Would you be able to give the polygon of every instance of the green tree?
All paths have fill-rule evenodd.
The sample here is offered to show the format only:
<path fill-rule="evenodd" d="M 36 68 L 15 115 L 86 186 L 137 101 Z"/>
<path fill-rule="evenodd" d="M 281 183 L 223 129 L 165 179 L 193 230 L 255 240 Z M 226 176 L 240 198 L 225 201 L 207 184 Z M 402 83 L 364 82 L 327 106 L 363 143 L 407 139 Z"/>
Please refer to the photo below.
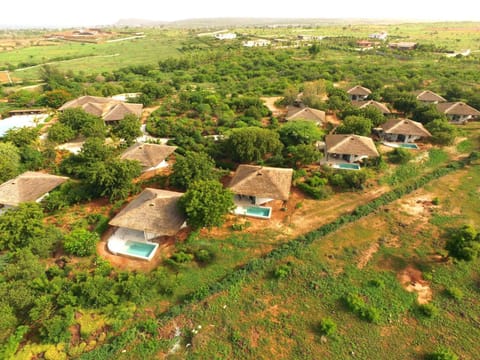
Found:
<path fill-rule="evenodd" d="M 20 157 L 19 150 L 11 143 L 0 143 L 0 184 L 8 180 L 13 178 L 19 174 L 20 170 Z"/>
<path fill-rule="evenodd" d="M 0 312 L 3 316 L 0 316 L 0 343 L 4 343 L 4 342 L 14 331 L 17 324 L 17 319 L 14 312 L 13 308 L 8 304 L 0 300 Z M 0 354 L 1 356 L 1 349 Z"/>
<path fill-rule="evenodd" d="M 297 120 L 295 121 L 291 121 L 282 126 L 278 131 L 281 141 L 285 146 L 305 144 L 312 144 L 321 139 L 324 134 L 322 130 L 314 123 L 310 121 Z"/>
<path fill-rule="evenodd" d="M 312 164 L 319 161 L 321 154 L 313 145 L 302 144 L 294 146 L 289 146 L 287 149 L 288 154 L 291 156 L 293 165 L 296 168 L 306 165 Z"/>
<path fill-rule="evenodd" d="M 440 119 L 436 119 L 424 125 L 428 131 L 429 130 L 432 135 L 431 141 L 435 143 L 442 145 L 452 145 L 457 135 L 457 128 L 452 124 L 445 120 Z"/>
<path fill-rule="evenodd" d="M 337 128 L 336 132 L 340 134 L 354 134 L 364 136 L 369 136 L 371 132 L 373 125 L 371 120 L 361 116 L 355 116 L 351 115 L 353 116 L 348 116 L 342 121 L 341 125 Z"/>
<path fill-rule="evenodd" d="M 204 227 L 210 228 L 214 226 L 221 226 L 225 220 L 225 215 L 235 207 L 233 200 L 233 194 L 229 189 L 224 189 L 221 183 L 215 180 L 199 180 L 190 185 L 187 191 L 181 198 L 179 202 L 180 208 L 184 211 L 187 216 L 187 222 L 192 228 L 197 229 Z"/>
<path fill-rule="evenodd" d="M 91 255 L 95 253 L 95 247 L 98 241 L 99 241 L 99 237 L 97 233 L 89 231 L 85 229 L 75 229 L 70 233 L 64 236 L 64 248 L 67 253 L 73 255 L 82 257 Z"/>
<path fill-rule="evenodd" d="M 123 119 L 113 126 L 112 133 L 119 138 L 124 140 L 127 145 L 132 145 L 136 138 L 142 135 L 141 128 L 141 123 L 139 119 L 133 114 L 127 114 Z"/>
<path fill-rule="evenodd" d="M 69 141 L 74 139 L 77 135 L 76 131 L 68 125 L 58 122 L 49 127 L 47 134 L 49 140 L 56 143 L 65 143 Z"/>
<path fill-rule="evenodd" d="M 463 260 L 470 261 L 478 257 L 480 253 L 480 235 L 473 226 L 469 225 L 465 225 L 460 228 L 452 230 L 446 243 L 446 250 L 448 251 L 449 255 L 455 258 Z"/>
<path fill-rule="evenodd" d="M 403 113 L 406 115 L 410 114 L 417 108 L 419 104 L 414 94 L 405 93 L 400 95 L 394 100 L 393 104 L 394 108 Z"/>
<path fill-rule="evenodd" d="M 447 119 L 444 113 L 442 113 L 433 105 L 420 105 L 413 110 L 412 115 L 412 119 L 423 124 L 426 124 L 434 120 L 440 119 L 446 121 Z"/>
<path fill-rule="evenodd" d="M 259 161 L 266 158 L 267 155 L 276 155 L 282 150 L 283 146 L 276 131 L 272 130 L 255 127 L 247 127 L 245 128 L 233 129 L 228 137 L 226 145 L 235 161 L 246 162 Z"/>
<path fill-rule="evenodd" d="M 20 128 L 13 128 L 8 130 L 3 137 L 3 141 L 10 142 L 19 148 L 25 146 L 31 145 L 33 143 L 38 139 L 39 133 L 38 129 L 34 128 L 26 127 L 22 127 Z"/>
<path fill-rule="evenodd" d="M 186 190 L 193 182 L 200 180 L 212 180 L 218 178 L 217 173 L 215 170 L 215 162 L 208 154 L 200 152 L 195 152 L 187 151 L 185 156 L 176 155 L 176 161 L 172 168 L 173 172 L 170 178 L 170 181 L 173 185 Z"/>
<path fill-rule="evenodd" d="M 17 207 L 8 210 L 0 216 L 0 249 L 5 250 L 5 249 L 12 250 L 19 248 L 27 247 L 36 237 L 43 237 L 44 233 L 43 216 L 42 208 L 36 203 L 22 203 Z"/>
<path fill-rule="evenodd" d="M 39 104 L 50 107 L 55 109 L 60 107 L 65 103 L 73 98 L 72 94 L 66 90 L 62 89 L 57 89 L 55 90 L 47 91 L 43 94 L 39 100 Z"/>
<path fill-rule="evenodd" d="M 10 103 L 14 103 L 16 106 L 21 107 L 32 107 L 36 102 L 38 98 L 38 93 L 27 90 L 20 90 L 16 92 L 15 92 L 8 96 L 8 99 Z"/>
<path fill-rule="evenodd" d="M 141 174 L 141 166 L 139 162 L 135 161 L 115 159 L 116 158 L 101 162 L 101 161 L 90 164 L 82 173 L 81 178 L 87 185 L 90 190 L 90 194 L 98 196 L 106 196 L 112 201 L 125 198 L 130 194 L 134 187 L 132 181 Z"/>

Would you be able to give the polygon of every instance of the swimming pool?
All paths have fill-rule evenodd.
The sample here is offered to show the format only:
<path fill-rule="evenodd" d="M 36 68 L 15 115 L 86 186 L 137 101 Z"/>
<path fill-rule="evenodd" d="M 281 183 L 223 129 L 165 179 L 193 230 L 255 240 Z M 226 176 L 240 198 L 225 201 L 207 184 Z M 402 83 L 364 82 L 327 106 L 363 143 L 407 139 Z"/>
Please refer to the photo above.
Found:
<path fill-rule="evenodd" d="M 149 243 L 142 243 L 134 241 L 127 241 L 125 245 L 126 245 L 125 251 L 128 255 L 143 258 L 150 259 L 153 254 L 152 254 L 156 249 L 158 245 L 159 244 Z"/>
<path fill-rule="evenodd" d="M 339 163 L 337 164 L 332 165 L 332 167 L 337 169 L 352 170 L 359 170 L 361 166 L 355 163 Z"/>
<path fill-rule="evenodd" d="M 35 127 L 38 123 L 43 123 L 46 118 L 48 118 L 48 114 L 41 114 L 39 115 L 17 115 L 1 120 L 0 121 L 0 137 L 3 137 L 9 130 L 14 128 L 31 127 Z"/>
<path fill-rule="evenodd" d="M 124 240 L 116 238 L 110 238 L 107 244 L 109 251 L 116 255 L 125 255 L 141 259 L 148 260 L 152 259 L 159 245 L 156 243 L 146 242 L 142 242 L 130 240 Z"/>
<path fill-rule="evenodd" d="M 415 150 L 419 149 L 418 145 L 414 143 L 397 143 L 383 142 L 383 144 L 390 147 L 399 148 L 415 149 Z"/>
<path fill-rule="evenodd" d="M 258 218 L 269 219 L 271 216 L 271 209 L 270 207 L 256 206 L 250 206 L 246 208 L 246 210 L 245 215 Z"/>

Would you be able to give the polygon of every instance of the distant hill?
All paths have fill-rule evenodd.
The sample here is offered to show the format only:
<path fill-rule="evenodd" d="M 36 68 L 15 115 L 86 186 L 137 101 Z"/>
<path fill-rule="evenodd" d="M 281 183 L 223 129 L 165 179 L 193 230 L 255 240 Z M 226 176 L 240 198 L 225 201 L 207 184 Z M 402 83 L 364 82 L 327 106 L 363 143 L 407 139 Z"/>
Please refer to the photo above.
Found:
<path fill-rule="evenodd" d="M 332 19 L 320 18 L 316 19 L 296 18 L 199 18 L 197 19 L 187 19 L 168 22 L 142 19 L 122 19 L 116 22 L 113 26 L 123 27 L 126 26 L 149 27 L 163 27 L 161 26 L 188 28 L 226 27 L 259 26 L 281 26 L 310 25 L 317 26 L 321 25 L 350 24 L 389 24 L 403 22 L 399 20 L 388 19 L 386 20 L 370 19 Z"/>

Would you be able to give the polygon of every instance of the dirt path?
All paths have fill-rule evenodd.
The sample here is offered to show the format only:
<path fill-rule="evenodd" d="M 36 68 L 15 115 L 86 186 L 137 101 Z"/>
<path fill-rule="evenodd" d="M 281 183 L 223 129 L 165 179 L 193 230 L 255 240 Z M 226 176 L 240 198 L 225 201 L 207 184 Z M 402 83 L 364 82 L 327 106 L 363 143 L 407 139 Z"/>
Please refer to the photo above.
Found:
<path fill-rule="evenodd" d="M 274 103 L 283 97 L 261 97 L 261 100 L 264 101 L 266 107 L 271 111 L 273 116 L 277 117 L 285 114 L 286 113 L 286 109 L 278 107 Z"/>

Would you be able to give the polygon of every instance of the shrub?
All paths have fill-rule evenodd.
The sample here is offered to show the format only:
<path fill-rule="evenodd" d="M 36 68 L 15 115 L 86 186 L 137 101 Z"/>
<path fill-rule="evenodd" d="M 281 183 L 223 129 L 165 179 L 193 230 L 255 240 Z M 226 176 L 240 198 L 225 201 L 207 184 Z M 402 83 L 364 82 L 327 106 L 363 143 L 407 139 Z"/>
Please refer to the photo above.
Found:
<path fill-rule="evenodd" d="M 434 305 L 430 303 L 426 303 L 428 304 L 420 304 L 418 307 L 419 310 L 421 314 L 427 317 L 431 318 L 437 316 L 439 312 L 438 308 Z"/>
<path fill-rule="evenodd" d="M 205 264 L 211 263 L 214 259 L 215 258 L 215 254 L 207 249 L 201 249 L 197 251 L 196 251 L 194 255 L 196 261 Z"/>
<path fill-rule="evenodd" d="M 436 351 L 427 355 L 425 360 L 457 360 L 459 359 L 457 355 L 453 353 L 450 349 L 445 348 L 441 348 Z"/>
<path fill-rule="evenodd" d="M 320 321 L 320 322 L 318 327 L 319 331 L 322 335 L 329 336 L 333 335 L 336 331 L 337 330 L 337 326 L 335 322 L 330 318 L 325 318 Z"/>
<path fill-rule="evenodd" d="M 360 296 L 354 293 L 349 293 L 344 297 L 344 301 L 347 307 L 351 310 L 361 318 L 369 322 L 374 323 L 378 323 L 380 320 L 380 315 L 379 310 L 372 306 L 368 306 Z"/>
<path fill-rule="evenodd" d="M 169 258 L 172 259 L 174 262 L 179 263 L 184 263 L 192 261 L 194 259 L 194 255 L 183 251 L 179 251 L 175 253 Z"/>
<path fill-rule="evenodd" d="M 446 289 L 446 294 L 453 299 L 457 300 L 461 300 L 464 296 L 464 295 L 461 289 L 457 287 L 450 287 Z"/>
<path fill-rule="evenodd" d="M 69 234 L 65 236 L 64 241 L 64 248 L 67 254 L 78 256 L 82 257 L 92 255 L 95 251 L 95 246 L 99 239 L 98 233 L 94 233 L 84 229 L 75 229 Z"/>
<path fill-rule="evenodd" d="M 438 197 L 434 197 L 436 198 L 432 199 L 432 205 L 436 205 L 435 206 L 439 205 L 440 201 Z"/>
<path fill-rule="evenodd" d="M 275 278 L 280 279 L 288 277 L 292 272 L 293 268 L 291 263 L 289 261 L 287 264 L 283 264 L 278 266 L 274 271 L 274 273 L 273 273 Z"/>
<path fill-rule="evenodd" d="M 411 152 L 405 149 L 401 148 L 397 148 L 390 152 L 389 152 L 387 156 L 389 161 L 392 163 L 399 164 L 404 164 L 411 160 L 412 156 Z"/>

